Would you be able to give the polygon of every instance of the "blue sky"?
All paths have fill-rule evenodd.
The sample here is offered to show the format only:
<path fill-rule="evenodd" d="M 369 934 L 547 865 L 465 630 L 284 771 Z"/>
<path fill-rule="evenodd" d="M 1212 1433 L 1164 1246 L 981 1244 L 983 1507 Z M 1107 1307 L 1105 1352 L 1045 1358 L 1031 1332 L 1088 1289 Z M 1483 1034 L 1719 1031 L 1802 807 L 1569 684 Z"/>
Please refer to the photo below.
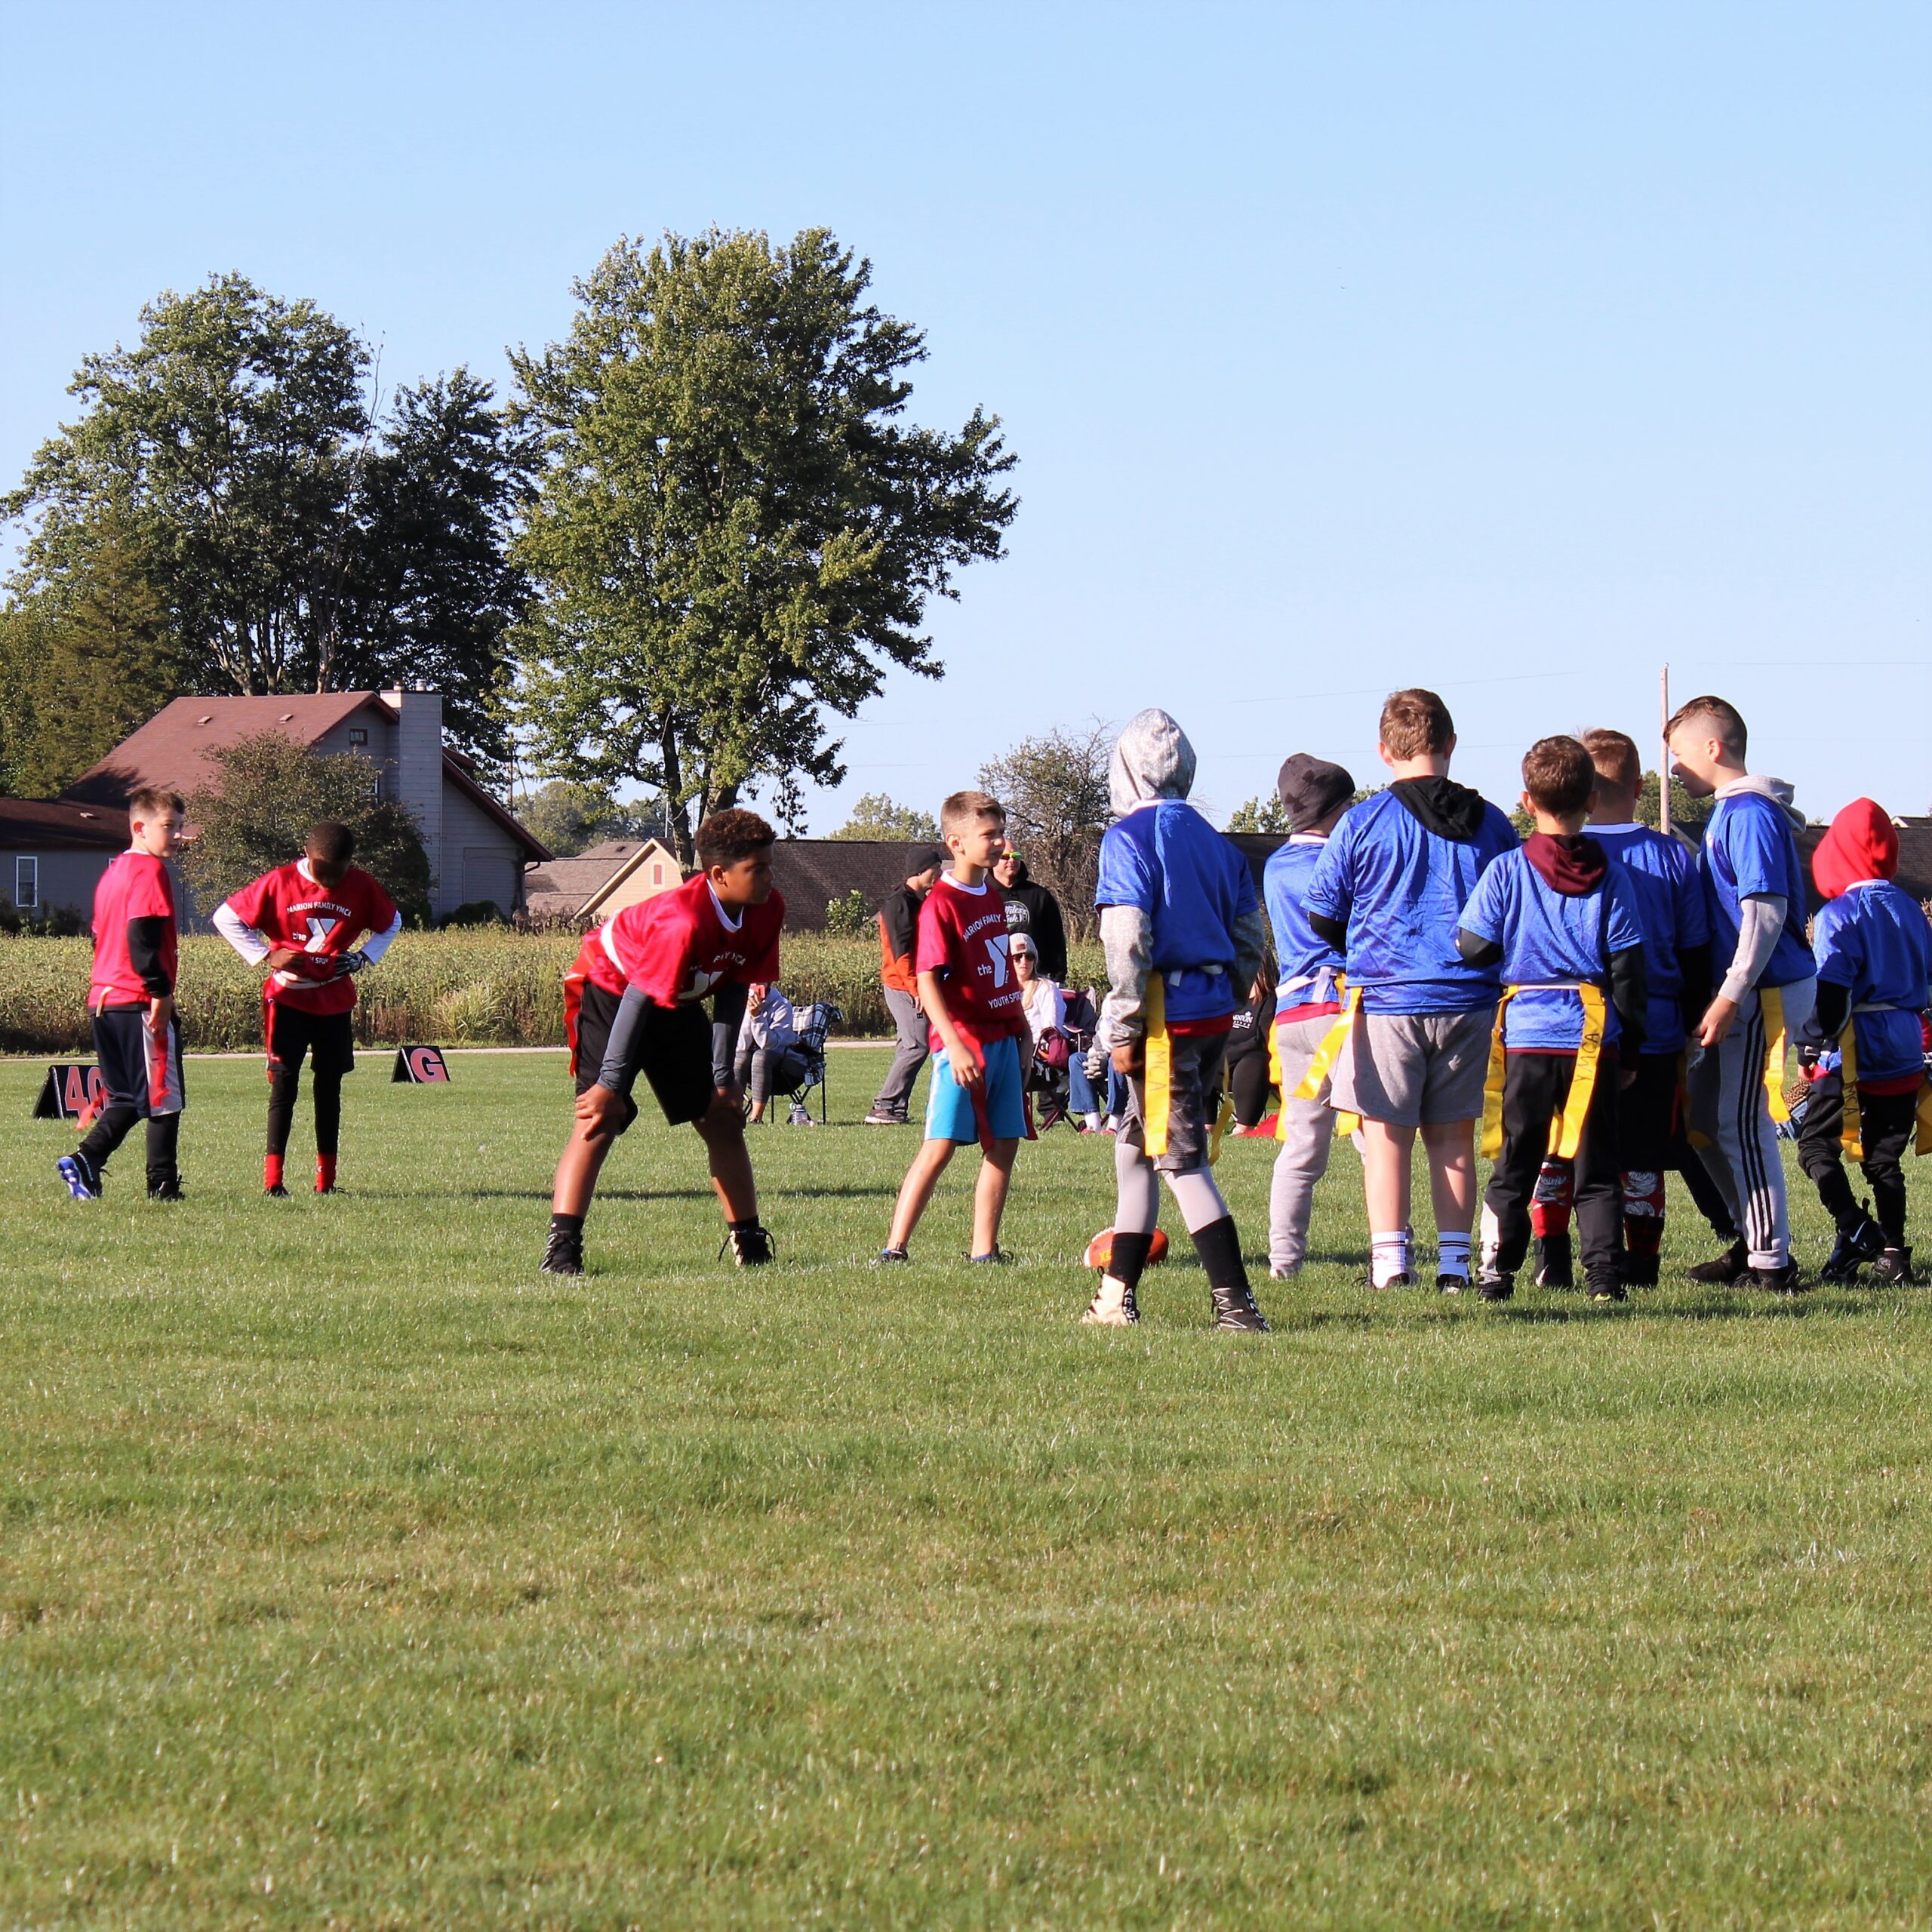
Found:
<path fill-rule="evenodd" d="M 826 224 L 873 261 L 881 302 L 929 331 L 914 414 L 956 423 L 977 402 L 1004 418 L 1023 500 L 1006 561 L 969 571 L 934 620 L 948 678 L 896 680 L 848 732 L 849 784 L 811 801 L 817 831 L 863 789 L 931 804 L 1020 734 L 1161 703 L 1182 718 L 1201 752 L 1200 794 L 1220 812 L 1269 786 L 1287 751 L 1312 749 L 1370 774 L 1379 694 L 1412 681 L 1441 688 L 1461 726 L 1460 774 L 1506 801 L 1531 738 L 1602 722 L 1649 734 L 1663 659 L 1680 695 L 1720 688 L 1752 721 L 1755 764 L 1792 778 L 1814 814 L 1867 791 L 1898 811 L 1931 805 L 1932 599 L 1932 6 L 1410 2 L 1254 7 L 617 6 L 29 6 L 1 12 L 0 205 L 0 477 L 10 478 L 69 406 L 63 387 L 83 351 L 131 337 L 143 300 L 226 269 L 321 302 L 380 344 L 390 382 L 463 363 L 500 377 L 506 343 L 546 342 L 568 326 L 571 284 L 620 232 Z"/>

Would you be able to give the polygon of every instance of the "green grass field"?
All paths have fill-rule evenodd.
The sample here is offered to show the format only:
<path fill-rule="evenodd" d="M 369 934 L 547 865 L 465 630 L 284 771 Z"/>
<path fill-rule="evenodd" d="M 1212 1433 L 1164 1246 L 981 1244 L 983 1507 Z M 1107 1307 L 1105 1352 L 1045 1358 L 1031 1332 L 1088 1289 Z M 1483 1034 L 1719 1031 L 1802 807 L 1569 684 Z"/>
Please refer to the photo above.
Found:
<path fill-rule="evenodd" d="M 184 1207 L 150 1208 L 131 1143 L 100 1204 L 68 1203 L 50 1171 L 72 1131 L 28 1119 L 38 1069 L 0 1063 L 0 1926 L 1916 1926 L 1932 1919 L 1928 1581 L 1932 1291 L 1817 1291 L 1796 1301 L 1666 1289 L 1616 1310 L 1531 1290 L 1506 1309 L 1361 1287 L 1359 1183 L 1344 1149 L 1317 1214 L 1318 1266 L 1263 1297 L 1278 1332 L 1251 1342 L 1211 1334 L 1200 1275 L 1180 1260 L 1149 1278 L 1139 1332 L 1083 1331 L 1078 1249 L 1110 1206 L 1109 1147 L 1057 1133 L 1022 1155 L 1004 1272 L 964 1268 L 967 1156 L 903 1271 L 869 1269 L 912 1136 L 854 1126 L 761 1131 L 755 1143 L 783 1265 L 752 1278 L 722 1268 L 695 1136 L 641 1125 L 611 1162 L 580 1283 L 534 1273 L 567 1103 L 556 1057 L 460 1057 L 449 1091 L 392 1087 L 374 1054 L 350 1084 L 343 1198 L 259 1198 L 260 1063 L 191 1063 Z M 1221 1170 L 1254 1253 L 1263 1234 L 1267 1146 L 1232 1143 Z M 835 1111 L 862 1111 L 883 1053 L 835 1057 Z M 1675 1196 L 1677 1260 L 1708 1251 Z M 1824 1224 L 1807 1199 L 1802 1251 L 1815 1266 Z"/>

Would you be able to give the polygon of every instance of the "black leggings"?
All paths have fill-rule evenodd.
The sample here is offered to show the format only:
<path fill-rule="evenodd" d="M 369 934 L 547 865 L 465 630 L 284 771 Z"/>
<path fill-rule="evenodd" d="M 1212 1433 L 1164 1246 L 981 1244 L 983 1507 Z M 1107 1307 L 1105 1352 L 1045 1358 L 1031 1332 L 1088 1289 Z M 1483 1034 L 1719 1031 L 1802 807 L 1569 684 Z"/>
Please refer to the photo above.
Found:
<path fill-rule="evenodd" d="M 300 1063 L 279 1067 L 270 1073 L 266 1150 L 272 1155 L 281 1156 L 286 1152 L 300 1088 L 301 1070 Z M 342 1072 L 315 1072 L 312 1076 L 316 1153 L 334 1157 L 338 1152 L 342 1101 Z"/>
<path fill-rule="evenodd" d="M 1227 1074 L 1233 1098 L 1236 1123 L 1244 1129 L 1257 1125 L 1266 1113 L 1272 1088 L 1269 1069 L 1269 1056 L 1266 1051 L 1257 1050 L 1230 1063 Z"/>
<path fill-rule="evenodd" d="M 1889 1247 L 1903 1247 L 1906 1244 L 1906 1193 L 1902 1160 L 1915 1135 L 1918 1094 L 1875 1095 L 1861 1091 L 1859 1098 L 1863 1175 L 1872 1189 L 1873 1214 Z M 1809 1089 L 1798 1142 L 1800 1162 L 1840 1232 L 1848 1233 L 1865 1220 L 1842 1164 L 1843 1092 L 1841 1075 L 1835 1071 L 1821 1076 Z"/>
<path fill-rule="evenodd" d="M 1485 1198 L 1498 1225 L 1497 1272 L 1514 1275 L 1527 1257 L 1532 1235 L 1529 1205 L 1549 1146 L 1552 1121 L 1561 1115 L 1574 1072 L 1576 1055 L 1512 1051 L 1506 1054 L 1503 1106 L 1503 1149 L 1492 1171 Z M 1606 1054 L 1601 1061 L 1574 1166 L 1574 1211 L 1586 1273 L 1592 1284 L 1616 1278 L 1623 1247 L 1623 1198 L 1617 1126 L 1618 1066 L 1614 1054 Z"/>

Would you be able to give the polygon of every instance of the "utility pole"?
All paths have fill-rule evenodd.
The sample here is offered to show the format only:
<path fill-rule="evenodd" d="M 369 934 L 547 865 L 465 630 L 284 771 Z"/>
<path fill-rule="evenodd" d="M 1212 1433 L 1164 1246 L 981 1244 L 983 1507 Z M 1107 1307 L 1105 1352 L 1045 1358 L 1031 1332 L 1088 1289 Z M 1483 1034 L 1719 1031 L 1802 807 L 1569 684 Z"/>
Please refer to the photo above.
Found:
<path fill-rule="evenodd" d="M 1671 795 L 1671 761 L 1667 728 L 1670 714 L 1669 668 L 1667 662 L 1660 667 L 1660 735 L 1662 746 L 1660 768 L 1660 822 L 1661 832 L 1668 837 L 1672 832 Z"/>

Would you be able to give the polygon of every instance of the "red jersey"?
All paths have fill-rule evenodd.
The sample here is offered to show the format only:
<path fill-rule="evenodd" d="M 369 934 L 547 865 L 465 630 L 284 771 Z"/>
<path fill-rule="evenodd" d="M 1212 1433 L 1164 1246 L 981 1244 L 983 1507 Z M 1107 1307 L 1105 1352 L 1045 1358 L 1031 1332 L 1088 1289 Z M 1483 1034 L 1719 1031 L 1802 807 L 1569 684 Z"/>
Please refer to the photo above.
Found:
<path fill-rule="evenodd" d="M 667 1007 L 702 998 L 721 982 L 771 982 L 779 976 L 779 940 L 785 914 L 783 897 L 775 891 L 762 905 L 743 907 L 736 924 L 730 924 L 705 875 L 700 873 L 672 890 L 623 909 L 604 926 L 589 936 L 578 958 L 592 983 L 617 994 L 634 984 L 655 1004 Z"/>
<path fill-rule="evenodd" d="M 171 879 L 165 861 L 140 850 L 121 852 L 110 862 L 97 885 L 94 907 L 94 956 L 88 999 L 90 1009 L 146 1003 L 152 995 L 135 968 L 128 945 L 128 924 L 131 919 L 158 917 L 165 921 L 157 957 L 171 993 L 177 981 L 178 951 L 175 904 Z"/>
<path fill-rule="evenodd" d="M 333 888 L 318 884 L 298 862 L 275 868 L 230 896 L 227 908 L 275 949 L 295 949 L 303 958 L 269 976 L 263 986 L 263 998 L 318 1016 L 342 1013 L 352 1008 L 357 998 L 353 977 L 340 972 L 338 961 L 368 933 L 386 932 L 398 916 L 397 906 L 371 875 L 352 866 Z"/>
<path fill-rule="evenodd" d="M 1023 1036 L 1029 1032 L 1023 992 L 1009 961 L 1004 894 L 990 878 L 977 888 L 964 887 L 947 872 L 927 896 L 919 911 L 914 962 L 916 973 L 935 972 L 941 980 L 947 1012 L 956 1029 L 977 1046 L 999 1038 Z M 929 1032 L 931 1050 L 941 1051 L 943 1043 L 935 1029 Z"/>

